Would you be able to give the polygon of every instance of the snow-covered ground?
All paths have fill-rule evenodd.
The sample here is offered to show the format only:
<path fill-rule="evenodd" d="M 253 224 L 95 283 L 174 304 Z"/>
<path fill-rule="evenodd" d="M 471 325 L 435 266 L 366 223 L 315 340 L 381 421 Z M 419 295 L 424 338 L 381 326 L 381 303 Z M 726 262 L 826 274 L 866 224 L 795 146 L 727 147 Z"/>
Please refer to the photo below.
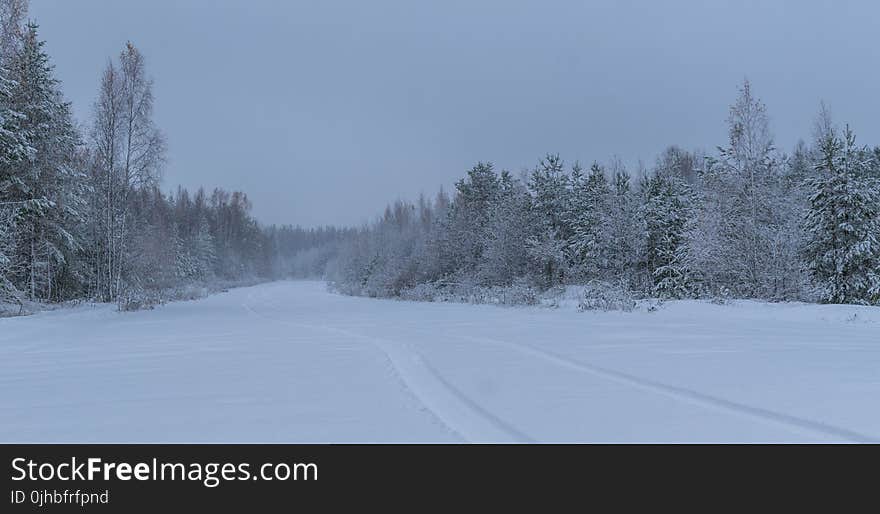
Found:
<path fill-rule="evenodd" d="M 230 291 L 198 301 L 171 304 L 149 312 L 119 313 L 109 306 L 87 306 L 0 321 L 0 442 L 402 442 L 507 441 L 588 442 L 799 442 L 880 440 L 880 308 L 741 302 L 723 306 L 700 302 L 671 302 L 655 312 L 578 313 L 572 309 L 511 308 L 366 299 L 330 294 L 320 282 L 280 282 Z"/>

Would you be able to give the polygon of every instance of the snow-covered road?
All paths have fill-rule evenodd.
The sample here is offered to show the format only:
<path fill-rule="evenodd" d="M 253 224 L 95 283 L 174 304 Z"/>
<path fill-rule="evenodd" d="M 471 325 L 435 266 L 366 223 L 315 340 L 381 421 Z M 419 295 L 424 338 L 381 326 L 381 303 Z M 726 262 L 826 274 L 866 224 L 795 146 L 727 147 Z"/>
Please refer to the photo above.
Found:
<path fill-rule="evenodd" d="M 109 306 L 89 306 L 0 321 L 0 442 L 510 442 L 855 442 L 880 440 L 880 308 L 742 302 L 724 306 L 698 302 L 671 302 L 657 312 L 579 313 L 573 310 L 420 303 L 347 297 L 328 293 L 320 282 L 280 282 L 233 290 L 198 301 L 169 304 L 151 312 L 119 313 Z"/>

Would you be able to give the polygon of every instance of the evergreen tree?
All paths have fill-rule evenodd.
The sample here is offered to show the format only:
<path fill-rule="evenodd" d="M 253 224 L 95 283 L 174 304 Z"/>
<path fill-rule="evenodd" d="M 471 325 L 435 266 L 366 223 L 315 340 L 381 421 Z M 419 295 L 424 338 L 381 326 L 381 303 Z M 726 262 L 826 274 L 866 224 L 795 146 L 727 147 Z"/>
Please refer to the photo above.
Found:
<path fill-rule="evenodd" d="M 557 233 L 545 219 L 539 218 L 536 227 L 536 233 L 527 240 L 527 252 L 533 268 L 537 271 L 535 281 L 542 287 L 548 288 L 563 283 L 567 277 L 568 269 L 568 260 L 566 254 L 566 242 L 558 237 Z"/>
<path fill-rule="evenodd" d="M 76 155 L 80 140 L 73 122 L 70 105 L 64 101 L 47 54 L 37 36 L 37 26 L 29 23 L 19 52 L 10 59 L 10 76 L 14 84 L 10 89 L 9 98 L 12 109 L 21 115 L 21 129 L 27 135 L 32 150 L 26 158 L 18 160 L 10 167 L 2 187 L 12 202 L 17 202 L 16 225 L 18 229 L 17 256 L 20 272 L 16 280 L 26 288 L 31 299 L 52 299 L 57 285 L 54 280 L 64 269 L 69 259 L 80 247 L 80 242 L 75 235 L 75 227 L 82 222 L 85 192 L 82 173 L 77 169 Z"/>
<path fill-rule="evenodd" d="M 444 275 L 459 272 L 473 273 L 480 264 L 489 236 L 489 225 L 491 208 L 498 194 L 500 186 L 498 177 L 491 163 L 480 162 L 468 171 L 467 177 L 456 183 L 456 194 L 451 206 L 447 226 L 448 234 L 444 256 Z"/>
<path fill-rule="evenodd" d="M 573 184 L 571 195 L 571 235 L 566 246 L 574 264 L 580 271 L 582 277 L 591 279 L 600 277 L 609 267 L 610 247 L 610 239 L 608 223 L 610 216 L 610 196 L 611 192 L 604 169 L 594 162 L 587 177 L 583 180 Z"/>
<path fill-rule="evenodd" d="M 880 297 L 880 198 L 876 180 L 866 177 L 869 164 L 864 149 L 856 148 L 854 133 L 847 126 L 842 139 L 830 129 L 818 143 L 818 154 L 815 166 L 819 176 L 809 181 L 812 191 L 806 222 L 808 238 L 806 253 L 809 269 L 814 281 L 819 288 L 822 301 L 829 303 L 876 303 Z"/>
<path fill-rule="evenodd" d="M 30 144 L 28 133 L 23 125 L 24 116 L 13 108 L 12 101 L 13 90 L 17 89 L 18 84 L 9 78 L 9 72 L 4 68 L 0 68 L 0 195 L 8 195 L 12 185 L 12 173 L 14 165 L 27 158 L 32 157 L 34 149 Z"/>
<path fill-rule="evenodd" d="M 13 301 L 20 301 L 21 292 L 11 278 L 21 272 L 16 261 L 16 248 L 17 232 L 16 221 L 19 208 L 23 206 L 23 200 L 13 198 L 18 188 L 17 166 L 21 160 L 32 157 L 33 149 L 30 144 L 28 135 L 22 125 L 23 115 L 13 109 L 11 94 L 17 84 L 11 80 L 8 68 L 10 57 L 17 53 L 21 40 L 21 25 L 28 5 L 22 0 L 0 0 L 0 302 Z"/>
<path fill-rule="evenodd" d="M 880 146 L 876 146 L 871 155 L 871 176 L 876 179 L 880 180 Z"/>
<path fill-rule="evenodd" d="M 687 251 L 685 239 L 685 229 L 691 214 L 690 209 L 693 199 L 689 186 L 681 179 L 670 175 L 657 174 L 645 178 L 642 183 L 643 202 L 639 215 L 644 230 L 642 256 L 650 287 L 650 293 L 663 297 L 686 297 L 692 291 L 693 281 L 687 261 Z"/>
<path fill-rule="evenodd" d="M 608 237 L 608 253 L 609 267 L 617 281 L 628 282 L 629 288 L 634 285 L 633 281 L 637 259 L 637 245 L 639 238 L 639 233 L 637 219 L 637 203 L 631 187 L 631 177 L 622 164 L 618 163 L 613 177 L 607 233 Z"/>
<path fill-rule="evenodd" d="M 550 286 L 563 282 L 566 278 L 569 267 L 566 252 L 567 243 L 571 236 L 570 214 L 571 210 L 569 190 L 571 178 L 565 173 L 563 160 L 556 154 L 547 154 L 530 174 L 528 186 L 533 198 L 533 207 L 536 218 L 535 232 L 528 240 L 528 252 L 534 267 L 539 270 L 538 282 Z M 576 179 L 580 179 L 581 173 L 580 167 L 576 162 L 573 169 Z"/>
<path fill-rule="evenodd" d="M 489 224 L 487 232 L 488 238 L 486 249 L 480 267 L 480 281 L 486 285 L 509 285 L 516 279 L 526 275 L 529 267 L 529 258 L 527 250 L 528 240 L 533 237 L 535 224 L 531 207 L 531 197 L 523 184 L 511 176 L 509 172 L 502 171 L 499 181 L 499 188 L 491 207 Z"/>
<path fill-rule="evenodd" d="M 571 230 L 567 218 L 570 211 L 570 200 L 568 192 L 570 181 L 569 177 L 564 170 L 564 163 L 558 154 L 549 154 L 540 160 L 538 165 L 531 173 L 529 187 L 534 197 L 534 207 L 536 211 L 548 224 L 548 229 L 554 233 L 556 238 L 566 242 L 571 235 Z M 576 162 L 573 172 L 579 177 L 580 169 Z"/>

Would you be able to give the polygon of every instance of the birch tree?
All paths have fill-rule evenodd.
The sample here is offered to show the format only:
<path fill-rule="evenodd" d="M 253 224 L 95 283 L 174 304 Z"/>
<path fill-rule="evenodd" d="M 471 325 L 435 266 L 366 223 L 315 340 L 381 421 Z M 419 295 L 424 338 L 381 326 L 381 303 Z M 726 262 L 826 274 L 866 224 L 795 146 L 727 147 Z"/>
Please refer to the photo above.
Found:
<path fill-rule="evenodd" d="M 136 47 L 129 42 L 119 56 L 118 63 L 109 62 L 103 73 L 98 99 L 95 104 L 92 138 L 95 149 L 93 179 L 103 198 L 94 206 L 103 222 L 103 248 L 95 258 L 97 288 L 101 296 L 112 301 L 119 294 L 127 269 L 127 246 L 130 241 L 130 196 L 139 188 L 152 187 L 158 183 L 165 155 L 165 140 L 153 121 L 153 105 L 152 82 L 146 75 L 144 59 Z"/>

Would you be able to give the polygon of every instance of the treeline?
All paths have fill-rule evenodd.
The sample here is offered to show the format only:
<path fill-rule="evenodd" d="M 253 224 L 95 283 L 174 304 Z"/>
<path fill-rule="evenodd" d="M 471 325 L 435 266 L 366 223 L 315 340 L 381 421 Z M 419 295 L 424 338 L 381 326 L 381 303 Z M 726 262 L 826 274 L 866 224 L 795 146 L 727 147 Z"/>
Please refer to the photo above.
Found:
<path fill-rule="evenodd" d="M 618 160 L 585 168 L 575 161 L 569 168 L 558 155 L 547 155 L 535 168 L 516 177 L 508 171 L 497 172 L 490 163 L 478 163 L 456 185 L 452 199 L 442 192 L 433 200 L 420 199 L 417 204 L 398 202 L 388 207 L 380 220 L 361 230 L 345 247 L 330 271 L 338 290 L 357 295 L 435 299 L 449 294 L 468 297 L 468 291 L 513 292 L 545 289 L 566 284 L 588 284 L 601 295 L 610 291 L 636 298 L 751 298 L 775 301 L 798 300 L 844 303 L 877 304 L 880 298 L 880 150 L 858 146 L 850 128 L 835 128 L 824 105 L 819 115 L 812 144 L 799 143 L 789 156 L 776 150 L 764 105 L 754 96 L 747 80 L 729 113 L 729 141 L 712 155 L 669 147 L 650 169 L 640 166 L 633 174 Z M 521 300 L 535 299 L 533 294 L 513 294 Z"/>
<path fill-rule="evenodd" d="M 244 193 L 219 190 L 163 194 L 159 187 L 167 143 L 153 120 L 153 91 L 142 54 L 130 43 L 104 68 L 90 123 L 82 129 L 75 121 L 34 23 L 25 23 L 27 0 L 0 0 L 0 176 L 0 303 L 35 301 L 53 302 L 82 298 L 119 303 L 124 308 L 138 308 L 177 296 L 191 294 L 192 286 L 235 284 L 289 275 L 293 256 L 318 245 L 327 247 L 342 236 L 336 229 L 306 229 L 290 227 L 260 227 L 250 213 L 251 205 Z"/>
<path fill-rule="evenodd" d="M 330 263 L 335 261 L 340 248 L 358 232 L 354 229 L 330 226 L 311 228 L 305 228 L 298 226 L 283 225 L 279 227 L 270 226 L 265 229 L 268 236 L 272 241 L 275 254 L 273 276 L 280 278 L 323 278 Z"/>

